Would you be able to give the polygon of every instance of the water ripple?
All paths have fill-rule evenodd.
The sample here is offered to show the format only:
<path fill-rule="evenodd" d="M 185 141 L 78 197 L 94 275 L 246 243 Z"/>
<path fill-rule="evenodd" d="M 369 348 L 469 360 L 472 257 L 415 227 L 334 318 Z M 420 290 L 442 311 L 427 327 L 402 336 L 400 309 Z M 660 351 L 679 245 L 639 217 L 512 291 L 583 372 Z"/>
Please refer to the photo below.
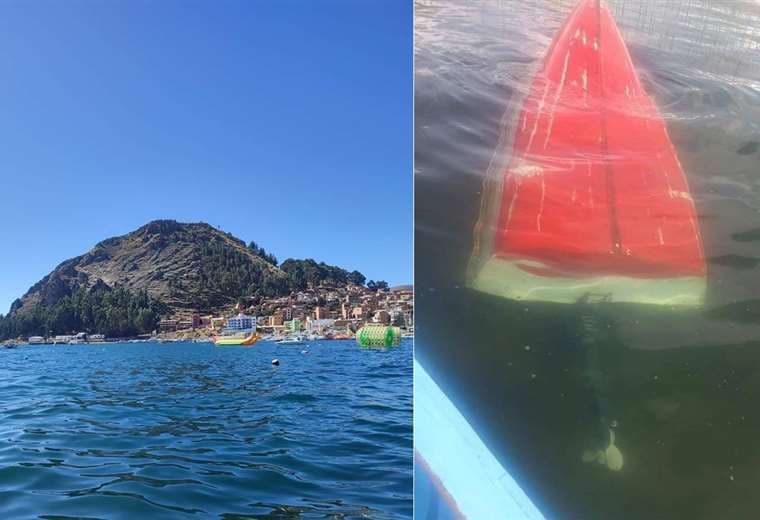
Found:
<path fill-rule="evenodd" d="M 203 344 L 141 344 L 100 346 L 28 347 L 3 352 L 0 394 L 0 501 L 4 504 L 2 518 L 154 518 L 402 518 L 411 516 L 411 343 L 385 351 L 365 351 L 348 342 L 324 342 L 312 345 L 309 355 L 264 342 L 252 349 L 219 349 Z M 281 366 L 271 367 L 271 358 L 280 358 Z"/>

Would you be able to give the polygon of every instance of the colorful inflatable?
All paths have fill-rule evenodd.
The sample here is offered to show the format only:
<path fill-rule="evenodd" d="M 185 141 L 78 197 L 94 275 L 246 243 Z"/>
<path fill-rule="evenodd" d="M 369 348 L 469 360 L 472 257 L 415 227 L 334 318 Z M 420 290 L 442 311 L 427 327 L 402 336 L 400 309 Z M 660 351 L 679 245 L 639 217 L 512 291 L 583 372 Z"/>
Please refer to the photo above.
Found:
<path fill-rule="evenodd" d="M 366 325 L 358 330 L 356 334 L 356 340 L 359 345 L 363 347 L 384 347 L 397 346 L 400 344 L 401 332 L 398 327 L 378 325 Z"/>

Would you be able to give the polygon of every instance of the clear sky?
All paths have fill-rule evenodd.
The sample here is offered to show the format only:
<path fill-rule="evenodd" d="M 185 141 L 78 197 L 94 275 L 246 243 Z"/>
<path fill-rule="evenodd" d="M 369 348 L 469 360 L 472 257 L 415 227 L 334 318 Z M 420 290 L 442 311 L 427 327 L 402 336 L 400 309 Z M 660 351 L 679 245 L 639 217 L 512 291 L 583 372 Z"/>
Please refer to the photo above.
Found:
<path fill-rule="evenodd" d="M 208 222 L 247 241 L 254 240 L 281 259 L 309 257 L 362 272 L 370 279 L 385 279 L 392 285 L 412 282 L 412 2 L 408 0 L 306 1 L 163 0 L 159 1 L 38 0 L 0 3 L 0 267 L 0 313 L 6 313 L 12 301 L 62 261 L 85 252 L 102 239 L 131 231 L 151 220 L 161 218 Z"/>

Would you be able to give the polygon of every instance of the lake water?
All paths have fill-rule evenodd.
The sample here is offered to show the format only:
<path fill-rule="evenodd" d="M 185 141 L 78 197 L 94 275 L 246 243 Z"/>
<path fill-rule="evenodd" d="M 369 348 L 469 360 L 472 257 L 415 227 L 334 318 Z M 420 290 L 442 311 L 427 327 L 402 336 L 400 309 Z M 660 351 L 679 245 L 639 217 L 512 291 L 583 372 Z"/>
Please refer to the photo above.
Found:
<path fill-rule="evenodd" d="M 760 442 L 760 207 L 760 4 L 751 1 L 645 0 L 609 2 L 645 87 L 659 105 L 695 200 L 708 266 L 705 308 L 690 311 L 630 305 L 566 305 L 512 302 L 464 288 L 484 178 L 493 158 L 507 157 L 512 143 L 502 138 L 513 124 L 520 102 L 554 34 L 577 2 L 532 0 L 453 1 L 427 0 L 415 3 L 415 281 L 417 293 L 417 356 L 461 409 L 486 443 L 549 519 L 755 518 L 760 507 Z M 584 452 L 598 441 L 600 408 L 612 424 L 625 464 L 619 472 L 582 459 Z"/>
<path fill-rule="evenodd" d="M 252 348 L 221 348 L 199 343 L 152 343 L 21 347 L 0 352 L 0 516 L 4 518 L 228 518 L 409 518 L 412 510 L 412 343 L 404 340 L 399 348 L 383 350 L 360 349 L 353 341 L 324 341 L 286 347 L 263 341 Z M 270 364 L 275 357 L 281 365 Z"/>

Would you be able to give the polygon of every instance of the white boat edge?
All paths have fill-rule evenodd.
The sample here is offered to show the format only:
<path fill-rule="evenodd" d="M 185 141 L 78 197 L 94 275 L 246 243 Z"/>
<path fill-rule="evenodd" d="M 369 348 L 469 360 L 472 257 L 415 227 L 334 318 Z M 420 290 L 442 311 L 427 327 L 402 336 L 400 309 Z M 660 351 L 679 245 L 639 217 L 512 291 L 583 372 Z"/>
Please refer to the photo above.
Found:
<path fill-rule="evenodd" d="M 465 517 L 473 520 L 485 518 L 502 518 L 512 520 L 546 520 L 542 514 L 513 478 L 498 461 L 459 411 L 438 386 L 415 358 L 414 365 L 414 443 L 416 451 L 455 502 L 458 509 Z"/>

